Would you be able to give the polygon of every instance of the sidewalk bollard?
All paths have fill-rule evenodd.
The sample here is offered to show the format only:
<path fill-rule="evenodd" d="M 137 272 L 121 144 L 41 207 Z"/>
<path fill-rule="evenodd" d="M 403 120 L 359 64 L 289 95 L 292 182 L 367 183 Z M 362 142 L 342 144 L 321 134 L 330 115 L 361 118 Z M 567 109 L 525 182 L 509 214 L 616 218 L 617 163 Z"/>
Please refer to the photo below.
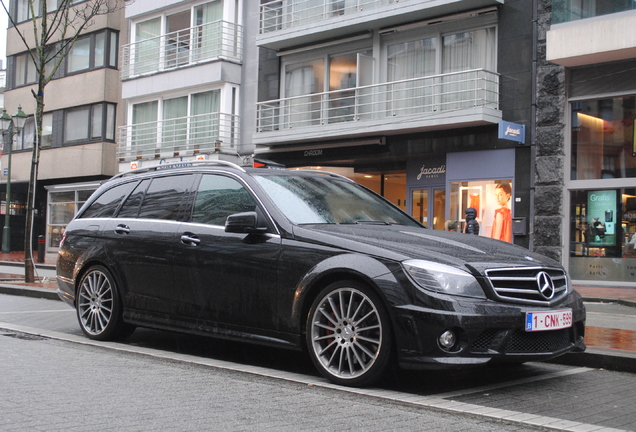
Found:
<path fill-rule="evenodd" d="M 39 235 L 38 238 L 38 255 L 37 262 L 40 263 L 44 263 L 45 257 L 45 236 L 43 235 Z"/>

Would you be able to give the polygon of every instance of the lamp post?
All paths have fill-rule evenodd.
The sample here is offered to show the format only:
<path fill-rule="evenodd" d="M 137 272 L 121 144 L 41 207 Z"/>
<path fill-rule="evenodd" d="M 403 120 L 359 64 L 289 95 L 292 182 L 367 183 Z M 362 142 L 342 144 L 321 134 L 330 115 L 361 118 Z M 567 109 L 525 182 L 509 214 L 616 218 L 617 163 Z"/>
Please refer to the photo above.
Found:
<path fill-rule="evenodd" d="M 2 249 L 2 253 L 10 253 L 10 212 L 11 190 L 11 161 L 13 142 L 13 136 L 20 133 L 26 122 L 27 116 L 22 110 L 20 105 L 17 112 L 13 116 L 9 116 L 6 112 L 6 109 L 3 109 L 3 113 L 0 117 L 0 129 L 3 136 L 7 132 L 9 136 L 7 173 L 6 196 L 5 223 L 3 228 Z"/>

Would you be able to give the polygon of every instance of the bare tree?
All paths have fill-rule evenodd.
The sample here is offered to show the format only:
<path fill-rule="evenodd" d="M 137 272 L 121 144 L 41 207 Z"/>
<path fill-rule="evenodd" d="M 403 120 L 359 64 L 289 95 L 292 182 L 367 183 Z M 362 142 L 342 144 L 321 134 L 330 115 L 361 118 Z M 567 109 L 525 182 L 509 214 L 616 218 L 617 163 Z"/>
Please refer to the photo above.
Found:
<path fill-rule="evenodd" d="M 57 0 L 57 9 L 49 11 L 47 7 L 51 4 L 51 0 L 24 0 L 28 6 L 29 20 L 19 26 L 3 1 L 2 6 L 7 14 L 11 24 L 24 44 L 36 70 L 36 83 L 31 91 L 36 101 L 35 123 L 36 127 L 32 155 L 32 160 L 27 199 L 27 207 L 24 248 L 25 282 L 32 283 L 35 279 L 35 270 L 32 255 L 32 235 L 35 189 L 40 157 L 45 87 L 51 80 L 80 35 L 93 24 L 95 17 L 111 13 L 125 6 L 126 0 Z"/>

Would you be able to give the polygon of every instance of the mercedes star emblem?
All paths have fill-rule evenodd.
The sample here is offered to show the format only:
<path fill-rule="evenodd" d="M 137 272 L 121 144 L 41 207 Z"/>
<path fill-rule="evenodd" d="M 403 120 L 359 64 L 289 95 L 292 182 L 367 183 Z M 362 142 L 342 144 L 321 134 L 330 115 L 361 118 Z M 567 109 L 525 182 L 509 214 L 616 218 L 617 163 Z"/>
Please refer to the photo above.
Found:
<path fill-rule="evenodd" d="M 548 273 L 544 271 L 540 271 L 536 277 L 538 289 L 542 296 L 546 299 L 551 299 L 554 295 L 555 290 L 554 283 L 552 279 Z"/>

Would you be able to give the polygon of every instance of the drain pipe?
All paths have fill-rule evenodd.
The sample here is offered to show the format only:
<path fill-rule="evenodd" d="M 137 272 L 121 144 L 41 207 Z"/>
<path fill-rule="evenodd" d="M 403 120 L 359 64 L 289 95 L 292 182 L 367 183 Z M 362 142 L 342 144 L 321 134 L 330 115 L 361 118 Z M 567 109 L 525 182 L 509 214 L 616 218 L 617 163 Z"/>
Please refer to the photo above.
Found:
<path fill-rule="evenodd" d="M 538 44 L 538 0 L 532 0 L 533 11 L 532 28 L 532 35 L 533 39 L 532 46 L 531 89 L 532 94 L 531 111 L 530 142 L 530 178 L 529 233 L 529 250 L 534 252 L 535 204 L 535 181 L 536 175 L 535 171 L 536 163 L 535 159 L 537 154 L 536 147 L 536 135 L 537 122 L 536 118 L 537 112 L 537 92 Z"/>

